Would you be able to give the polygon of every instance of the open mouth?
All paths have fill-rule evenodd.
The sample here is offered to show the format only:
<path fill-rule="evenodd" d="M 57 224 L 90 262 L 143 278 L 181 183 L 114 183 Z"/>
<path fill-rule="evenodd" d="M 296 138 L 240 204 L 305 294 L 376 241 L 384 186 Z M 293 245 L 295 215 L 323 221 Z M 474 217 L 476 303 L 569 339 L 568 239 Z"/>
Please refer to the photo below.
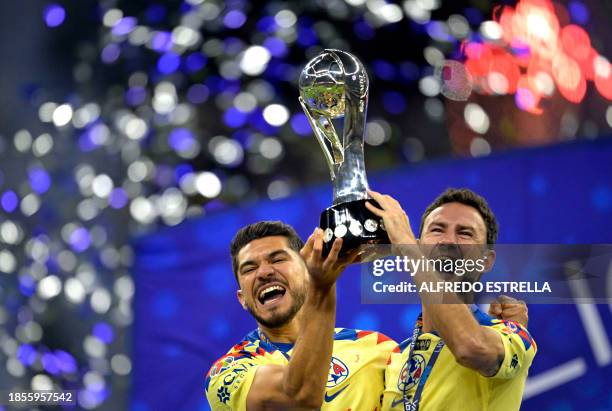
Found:
<path fill-rule="evenodd" d="M 286 293 L 286 289 L 281 285 L 275 284 L 276 285 L 271 285 L 263 287 L 263 289 L 259 292 L 258 296 L 258 300 L 260 304 L 265 305 L 273 303 L 281 299 Z"/>

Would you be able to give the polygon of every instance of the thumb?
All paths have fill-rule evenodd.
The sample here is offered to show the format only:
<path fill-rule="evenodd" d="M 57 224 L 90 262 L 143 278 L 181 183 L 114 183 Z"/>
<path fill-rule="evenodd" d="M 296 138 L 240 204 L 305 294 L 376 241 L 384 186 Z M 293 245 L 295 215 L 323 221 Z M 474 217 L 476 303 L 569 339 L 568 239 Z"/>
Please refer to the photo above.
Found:
<path fill-rule="evenodd" d="M 502 313 L 501 304 L 497 302 L 493 302 L 495 303 L 491 303 L 489 309 L 489 314 L 493 315 L 494 316 L 498 316 Z"/>

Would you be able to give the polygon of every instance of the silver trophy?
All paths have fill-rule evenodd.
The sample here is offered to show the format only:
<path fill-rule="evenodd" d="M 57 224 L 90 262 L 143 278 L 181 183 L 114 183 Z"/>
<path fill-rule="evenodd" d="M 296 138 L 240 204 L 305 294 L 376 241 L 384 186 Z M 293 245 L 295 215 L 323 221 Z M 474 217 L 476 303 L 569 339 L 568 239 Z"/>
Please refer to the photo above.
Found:
<path fill-rule="evenodd" d="M 366 243 L 389 243 L 388 237 L 381 220 L 364 206 L 366 200 L 376 204 L 367 194 L 368 184 L 366 174 L 364 156 L 364 139 L 368 94 L 368 76 L 362 64 L 354 55 L 340 50 L 326 49 L 310 61 L 302 71 L 299 79 L 300 103 L 313 129 L 315 136 L 321 147 L 329 167 L 333 188 L 333 205 L 321 213 L 320 226 L 325 231 L 324 242 L 324 255 L 328 253 L 336 237 L 343 238 L 342 254 Z"/>

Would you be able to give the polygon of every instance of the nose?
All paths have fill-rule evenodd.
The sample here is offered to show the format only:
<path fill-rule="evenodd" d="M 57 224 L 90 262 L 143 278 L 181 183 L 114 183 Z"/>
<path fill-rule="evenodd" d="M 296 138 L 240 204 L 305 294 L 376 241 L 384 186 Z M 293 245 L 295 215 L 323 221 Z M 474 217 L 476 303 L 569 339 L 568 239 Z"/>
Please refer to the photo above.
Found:
<path fill-rule="evenodd" d="M 456 244 L 458 243 L 457 238 L 454 232 L 455 231 L 447 230 L 438 238 L 438 244 L 441 245 L 449 245 Z"/>
<path fill-rule="evenodd" d="M 257 279 L 265 279 L 265 278 L 273 275 L 274 274 L 274 270 L 272 264 L 270 264 L 263 262 L 257 269 L 256 275 Z"/>

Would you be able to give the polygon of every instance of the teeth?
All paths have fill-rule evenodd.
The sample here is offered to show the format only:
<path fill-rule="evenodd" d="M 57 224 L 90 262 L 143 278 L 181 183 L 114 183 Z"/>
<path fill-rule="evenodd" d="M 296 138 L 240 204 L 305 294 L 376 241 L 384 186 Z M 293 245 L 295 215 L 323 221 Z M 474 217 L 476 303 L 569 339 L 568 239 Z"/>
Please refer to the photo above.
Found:
<path fill-rule="evenodd" d="M 263 291 L 260 292 L 260 298 L 263 298 L 267 293 L 278 290 L 280 291 L 284 291 L 284 287 L 283 289 L 282 287 L 277 285 L 273 285 L 273 286 L 266 287 Z"/>

